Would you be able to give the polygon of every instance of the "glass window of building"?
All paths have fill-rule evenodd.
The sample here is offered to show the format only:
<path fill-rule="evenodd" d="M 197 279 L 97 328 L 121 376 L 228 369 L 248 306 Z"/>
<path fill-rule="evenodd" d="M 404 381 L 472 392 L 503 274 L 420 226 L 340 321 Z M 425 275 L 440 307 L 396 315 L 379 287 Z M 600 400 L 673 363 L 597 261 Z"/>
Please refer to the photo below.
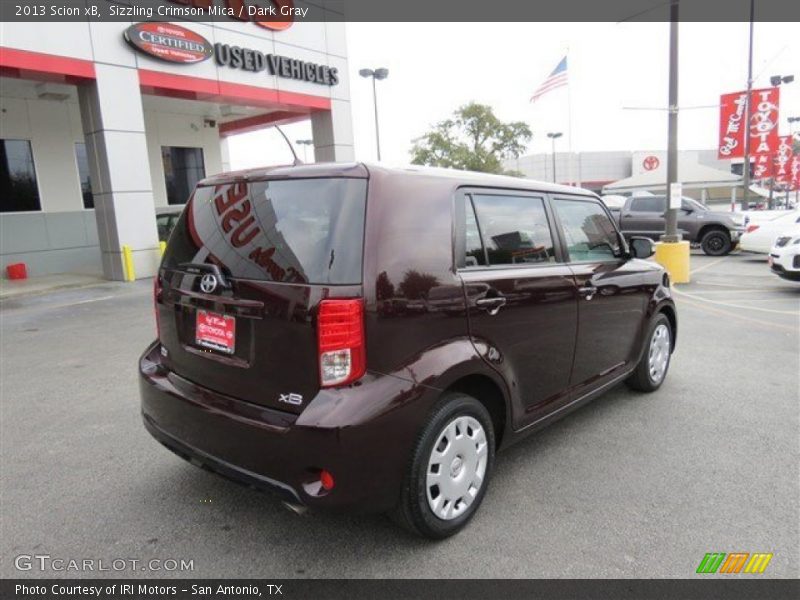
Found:
<path fill-rule="evenodd" d="M 76 155 L 83 206 L 87 209 L 94 209 L 94 204 L 89 166 L 87 152 L 85 143 L 80 142 L 75 144 Z"/>
<path fill-rule="evenodd" d="M 1 139 L 0 147 L 0 212 L 11 212 L 40 211 L 41 207 L 36 175 L 30 141 L 26 140 L 19 140 Z"/>
<path fill-rule="evenodd" d="M 168 205 L 181 205 L 187 202 L 197 182 L 205 177 L 203 148 L 177 147 L 162 147 L 162 155 L 166 184 Z"/>

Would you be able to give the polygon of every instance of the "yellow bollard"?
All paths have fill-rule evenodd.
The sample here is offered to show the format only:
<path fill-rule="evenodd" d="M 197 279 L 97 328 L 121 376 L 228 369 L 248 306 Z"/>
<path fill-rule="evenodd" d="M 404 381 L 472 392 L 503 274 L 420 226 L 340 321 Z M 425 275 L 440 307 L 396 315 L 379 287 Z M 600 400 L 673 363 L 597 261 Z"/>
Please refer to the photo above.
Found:
<path fill-rule="evenodd" d="M 130 246 L 126 245 L 123 245 L 122 248 L 124 271 L 125 271 L 125 280 L 131 282 L 136 280 L 135 275 L 132 251 Z"/>
<path fill-rule="evenodd" d="M 672 283 L 690 283 L 690 243 L 687 241 L 679 242 L 656 242 L 655 260 L 666 269 L 670 277 Z"/>
<path fill-rule="evenodd" d="M 166 250 L 166 247 L 167 245 L 165 241 L 160 241 L 159 244 L 160 251 L 160 255 L 163 256 Z"/>

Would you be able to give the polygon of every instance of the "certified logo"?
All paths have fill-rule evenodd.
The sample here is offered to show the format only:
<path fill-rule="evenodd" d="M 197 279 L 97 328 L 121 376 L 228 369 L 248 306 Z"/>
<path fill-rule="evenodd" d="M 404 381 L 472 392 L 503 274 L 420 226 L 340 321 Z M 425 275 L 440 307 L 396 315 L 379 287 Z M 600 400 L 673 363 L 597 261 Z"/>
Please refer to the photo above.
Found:
<path fill-rule="evenodd" d="M 158 59 L 169 62 L 183 64 L 190 64 L 205 61 L 213 55 L 213 45 L 202 36 L 184 27 L 170 23 L 150 22 L 133 24 L 124 33 L 125 40 L 137 50 Z"/>
<path fill-rule="evenodd" d="M 200 289 L 205 293 L 209 294 L 213 292 L 216 288 L 218 284 L 217 278 L 211 273 L 207 273 L 202 276 L 200 283 Z"/>

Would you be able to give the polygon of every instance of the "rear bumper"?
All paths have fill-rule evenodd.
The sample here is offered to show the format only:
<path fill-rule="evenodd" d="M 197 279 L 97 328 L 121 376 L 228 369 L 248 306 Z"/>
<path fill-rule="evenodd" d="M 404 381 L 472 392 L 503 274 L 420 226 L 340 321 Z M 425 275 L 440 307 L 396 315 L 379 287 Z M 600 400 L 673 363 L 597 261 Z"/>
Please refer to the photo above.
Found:
<path fill-rule="evenodd" d="M 294 489 L 283 483 L 233 465 L 182 442 L 169 434 L 158 426 L 151 416 L 143 413 L 143 420 L 145 428 L 157 441 L 182 458 L 195 465 L 218 474 L 231 480 L 273 493 L 285 501 L 298 503 L 302 502 Z"/>
<path fill-rule="evenodd" d="M 367 375 L 360 386 L 321 392 L 299 416 L 242 401 L 219 394 L 190 382 L 163 368 L 160 361 L 160 345 L 154 342 L 140 359 L 139 374 L 142 413 L 145 426 L 153 437 L 182 458 L 231 479 L 278 494 L 282 499 L 313 508 L 362 512 L 384 512 L 396 504 L 415 433 L 427 411 L 420 404 L 430 392 L 397 377 Z M 334 475 L 336 485 L 329 492 L 321 488 L 319 470 L 326 469 Z"/>

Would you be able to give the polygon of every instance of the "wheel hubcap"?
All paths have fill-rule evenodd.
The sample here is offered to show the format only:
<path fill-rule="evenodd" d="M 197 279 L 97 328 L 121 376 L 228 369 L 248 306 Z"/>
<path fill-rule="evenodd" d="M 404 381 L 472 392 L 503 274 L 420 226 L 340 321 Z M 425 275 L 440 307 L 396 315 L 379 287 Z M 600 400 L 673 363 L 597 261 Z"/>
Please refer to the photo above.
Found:
<path fill-rule="evenodd" d="M 670 355 L 670 332 L 668 327 L 664 323 L 660 323 L 656 328 L 652 335 L 649 353 L 649 374 L 652 381 L 657 384 L 661 382 L 665 375 L 669 361 Z"/>
<path fill-rule="evenodd" d="M 437 437 L 429 459 L 426 480 L 426 490 L 429 507 L 436 516 L 444 520 L 451 520 L 463 514 L 475 499 L 483 484 L 487 463 L 488 451 L 486 434 L 482 426 L 474 417 L 461 416 L 454 419 L 444 427 Z"/>

